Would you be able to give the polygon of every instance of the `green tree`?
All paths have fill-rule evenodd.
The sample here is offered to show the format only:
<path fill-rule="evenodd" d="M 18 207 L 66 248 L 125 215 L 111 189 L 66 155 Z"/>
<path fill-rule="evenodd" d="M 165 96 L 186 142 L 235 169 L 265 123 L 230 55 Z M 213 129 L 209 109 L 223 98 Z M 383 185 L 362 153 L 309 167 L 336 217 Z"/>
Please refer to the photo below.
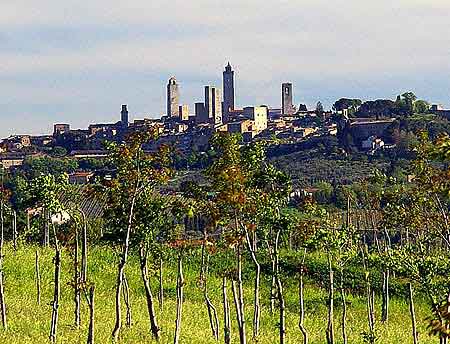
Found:
<path fill-rule="evenodd" d="M 428 113 L 430 109 L 430 105 L 427 101 L 423 100 L 416 100 L 414 103 L 414 113 L 421 114 L 426 114 Z"/>
<path fill-rule="evenodd" d="M 125 277 L 125 267 L 128 260 L 130 245 L 132 239 L 131 234 L 135 232 L 137 226 L 142 223 L 137 217 L 137 211 L 141 205 L 158 187 L 168 181 L 172 174 L 170 163 L 170 152 L 168 147 L 161 145 L 158 151 L 151 153 L 144 153 L 143 145 L 157 138 L 156 130 L 145 132 L 137 132 L 127 137 L 125 142 L 121 144 L 112 143 L 108 144 L 110 164 L 115 167 L 115 178 L 111 181 L 105 183 L 104 188 L 108 198 L 106 213 L 107 223 L 122 243 L 122 251 L 118 267 L 115 298 L 115 324 L 112 335 L 114 340 L 117 341 L 122 324 L 121 311 L 121 295 Z M 152 329 L 155 337 L 159 339 L 159 330 L 157 326 Z"/>
<path fill-rule="evenodd" d="M 329 203 L 333 194 L 333 186 L 329 183 L 325 181 L 321 181 L 314 184 L 313 187 L 318 189 L 319 190 L 315 193 L 315 197 L 318 203 L 324 204 Z"/>

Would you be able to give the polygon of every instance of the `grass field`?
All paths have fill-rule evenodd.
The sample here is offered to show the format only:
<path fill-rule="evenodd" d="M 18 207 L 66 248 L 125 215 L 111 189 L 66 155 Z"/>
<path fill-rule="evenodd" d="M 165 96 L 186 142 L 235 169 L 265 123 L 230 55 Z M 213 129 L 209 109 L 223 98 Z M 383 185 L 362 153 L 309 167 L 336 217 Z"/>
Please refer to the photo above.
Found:
<path fill-rule="evenodd" d="M 53 285 L 53 251 L 32 246 L 21 247 L 15 252 L 7 245 L 5 252 L 5 287 L 9 327 L 7 331 L 0 330 L 0 343 L 6 344 L 48 343 Z M 98 246 L 90 250 L 88 279 L 96 284 L 96 322 L 95 335 L 96 343 L 104 344 L 111 342 L 111 333 L 114 321 L 114 289 L 117 256 L 113 249 Z M 185 260 L 186 283 L 181 336 L 181 343 L 214 343 L 209 326 L 207 311 L 197 284 L 198 272 L 198 256 L 194 255 Z M 68 284 L 72 276 L 72 264 L 69 251 L 63 251 L 62 290 L 60 308 L 60 319 L 58 329 L 58 343 L 85 343 L 87 335 L 87 306 L 83 298 L 82 309 L 82 327 L 78 329 L 73 328 L 73 290 Z M 135 257 L 131 257 L 126 272 L 131 290 L 132 313 L 133 323 L 131 328 L 124 327 L 121 336 L 121 343 L 151 343 L 152 339 L 149 330 L 144 293 L 140 277 L 140 270 Z M 310 343 L 325 343 L 326 311 L 326 291 L 308 281 L 305 291 L 305 304 L 307 312 L 305 325 L 310 334 Z M 388 343 L 397 344 L 412 343 L 411 328 L 407 302 L 393 297 L 391 304 L 389 324 L 376 323 L 380 337 L 378 343 Z M 162 328 L 162 343 L 172 343 L 175 324 L 175 262 L 171 260 L 165 270 L 165 293 L 166 297 L 164 310 L 158 313 L 159 324 Z M 349 295 L 348 334 L 350 343 L 363 343 L 361 333 L 367 329 L 367 316 L 364 298 Z M 287 343 L 302 343 L 302 338 L 297 326 L 298 318 L 298 302 L 296 282 L 294 278 L 287 278 L 285 282 L 287 315 Z M 263 304 L 260 343 L 268 344 L 278 342 L 277 314 L 270 316 L 268 308 L 268 281 L 264 280 L 262 287 L 262 298 Z M 426 332 L 426 307 L 417 299 L 416 304 L 421 343 L 437 343 L 438 339 L 429 337 Z M 41 306 L 37 306 L 34 273 L 34 260 L 36 248 L 40 251 L 42 294 Z M 212 275 L 210 277 L 210 296 L 219 313 L 222 322 L 220 277 Z M 246 287 L 246 307 L 248 342 L 251 343 L 252 291 L 252 281 L 247 279 L 245 283 Z M 341 342 L 339 319 L 341 307 L 337 299 L 335 312 L 337 344 Z M 232 318 L 233 328 L 233 344 L 238 342 L 234 318 Z M 156 298 L 157 289 L 156 278 L 153 278 L 153 290 Z M 247 276 L 251 276 L 251 263 L 246 263 L 248 271 Z M 377 317 L 379 318 L 380 306 L 377 301 Z M 221 331 L 221 343 L 224 337 Z M 230 298 L 230 305 L 234 308 Z"/>

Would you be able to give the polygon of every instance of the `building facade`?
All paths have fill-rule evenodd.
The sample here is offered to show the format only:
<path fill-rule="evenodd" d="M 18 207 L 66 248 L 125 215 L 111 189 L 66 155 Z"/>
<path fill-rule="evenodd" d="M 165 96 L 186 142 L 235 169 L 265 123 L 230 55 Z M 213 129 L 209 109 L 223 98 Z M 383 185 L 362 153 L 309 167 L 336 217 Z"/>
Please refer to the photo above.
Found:
<path fill-rule="evenodd" d="M 175 77 L 171 77 L 168 82 L 167 89 L 167 116 L 170 117 L 178 117 L 179 111 L 179 87 Z"/>
<path fill-rule="evenodd" d="M 185 104 L 179 106 L 179 117 L 181 121 L 188 121 L 189 119 L 189 106 Z"/>
<path fill-rule="evenodd" d="M 217 125 L 222 124 L 222 109 L 221 94 L 220 89 L 213 86 L 205 86 L 205 111 L 208 118 L 208 122 Z"/>
<path fill-rule="evenodd" d="M 229 62 L 223 73 L 223 122 L 226 123 L 228 122 L 230 112 L 234 111 L 235 107 L 235 100 L 234 77 L 234 72 Z"/>
<path fill-rule="evenodd" d="M 267 129 L 268 123 L 268 108 L 265 106 L 258 106 L 254 107 L 246 107 L 242 110 L 244 110 L 244 117 L 252 121 L 253 121 L 253 130 L 258 134 L 266 129 Z"/>
<path fill-rule="evenodd" d="M 53 135 L 55 136 L 70 132 L 70 125 L 68 124 L 54 124 L 54 128 Z"/>
<path fill-rule="evenodd" d="M 199 102 L 195 103 L 195 121 L 197 124 L 206 123 L 208 122 L 208 119 L 205 108 L 205 104 L 202 102 Z"/>

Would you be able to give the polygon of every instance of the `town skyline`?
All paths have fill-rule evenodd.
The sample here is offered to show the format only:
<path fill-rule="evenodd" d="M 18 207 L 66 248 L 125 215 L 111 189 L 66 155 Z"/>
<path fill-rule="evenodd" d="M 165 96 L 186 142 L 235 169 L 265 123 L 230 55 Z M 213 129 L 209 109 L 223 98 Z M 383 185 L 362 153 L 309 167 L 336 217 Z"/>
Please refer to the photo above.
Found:
<path fill-rule="evenodd" d="M 136 0 L 113 6 L 103 0 L 90 4 L 46 0 L 36 4 L 21 0 L 3 6 L 0 15 L 0 55 L 2 59 L 0 85 L 2 112 L 0 116 L 0 137 L 16 133 L 40 134 L 50 131 L 53 122 L 70 122 L 75 127 L 84 127 L 90 123 L 110 121 L 121 104 L 129 104 L 131 116 L 160 115 L 165 112 L 165 85 L 170 75 L 175 75 L 183 90 L 180 101 L 191 104 L 202 97 L 201 89 L 206 84 L 221 86 L 221 69 L 229 60 L 237 72 L 237 105 L 264 104 L 279 106 L 279 85 L 287 80 L 294 84 L 296 101 L 312 106 L 320 100 L 327 109 L 339 97 L 351 97 L 363 99 L 392 98 L 405 91 L 411 91 L 433 103 L 442 103 L 448 108 L 450 95 L 449 39 L 446 35 L 446 19 L 450 14 L 450 3 L 443 1 L 380 1 L 376 3 L 348 1 L 332 6 L 326 1 L 241 2 L 231 1 L 226 4 L 198 0 L 187 4 L 180 1 L 165 2 Z"/>
<path fill-rule="evenodd" d="M 210 86 L 218 89 L 222 98 L 223 96 L 223 78 L 216 78 L 214 82 L 187 82 L 191 87 L 185 90 L 184 82 L 174 75 L 170 75 L 161 85 L 160 90 L 162 95 L 161 104 L 161 110 L 156 113 L 133 111 L 133 105 L 123 101 L 121 104 L 126 104 L 130 113 L 129 118 L 130 121 L 147 118 L 158 119 L 167 115 L 167 83 L 173 79 L 177 82 L 178 102 L 179 105 L 188 105 L 190 114 L 195 114 L 195 104 L 204 101 L 204 88 Z M 327 110 L 332 108 L 332 104 L 339 98 L 346 97 L 341 95 L 334 99 L 323 97 L 322 99 L 318 98 L 309 102 L 304 101 L 301 97 L 301 90 L 297 90 L 296 83 L 288 80 L 280 80 L 280 84 L 276 85 L 278 89 L 276 96 L 271 96 L 272 99 L 278 97 L 278 103 L 271 104 L 267 102 L 255 103 L 243 103 L 238 100 L 249 98 L 239 93 L 240 72 L 235 66 L 229 61 L 222 65 L 222 73 L 231 63 L 232 71 L 235 72 L 233 81 L 234 87 L 234 101 L 235 108 L 243 108 L 247 106 L 256 106 L 265 105 L 273 109 L 283 109 L 282 96 L 280 92 L 280 86 L 283 87 L 285 83 L 290 83 L 292 86 L 293 101 L 292 105 L 296 107 L 300 104 L 305 104 L 310 110 L 314 109 L 319 100 Z M 120 104 L 114 103 L 115 108 L 113 113 L 109 114 L 94 114 L 93 118 L 99 116 L 105 120 L 96 121 L 87 119 L 85 122 L 77 122 L 77 117 L 72 121 L 58 121 L 57 119 L 53 122 L 43 123 L 47 130 L 45 128 L 40 131 L 23 132 L 17 131 L 11 131 L 5 135 L 2 135 L 2 130 L 0 127 L 0 138 L 5 138 L 11 135 L 43 135 L 50 134 L 53 130 L 56 123 L 69 123 L 71 127 L 81 129 L 96 123 L 111 123 L 115 122 L 120 114 L 119 108 Z M 389 96 L 381 96 L 378 98 L 394 99 L 399 94 L 410 90 L 401 89 Z M 192 94 L 196 92 L 199 95 L 195 98 L 186 99 L 186 94 Z M 435 104 L 445 105 L 446 103 L 438 100 Z M 363 100 L 371 100 L 371 98 L 360 98 Z M 357 98 L 359 97 L 348 96 L 348 98 Z M 196 87 L 193 91 L 192 87 Z"/>

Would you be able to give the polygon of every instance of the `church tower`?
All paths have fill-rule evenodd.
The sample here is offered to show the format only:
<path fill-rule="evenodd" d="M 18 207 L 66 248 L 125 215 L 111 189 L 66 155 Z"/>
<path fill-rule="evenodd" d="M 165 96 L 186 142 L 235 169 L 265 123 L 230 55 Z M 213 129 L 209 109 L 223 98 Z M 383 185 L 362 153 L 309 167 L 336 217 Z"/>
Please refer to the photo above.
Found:
<path fill-rule="evenodd" d="M 229 62 L 223 73 L 223 122 L 226 123 L 228 122 L 229 112 L 235 110 L 235 101 L 234 78 L 234 72 Z"/>

